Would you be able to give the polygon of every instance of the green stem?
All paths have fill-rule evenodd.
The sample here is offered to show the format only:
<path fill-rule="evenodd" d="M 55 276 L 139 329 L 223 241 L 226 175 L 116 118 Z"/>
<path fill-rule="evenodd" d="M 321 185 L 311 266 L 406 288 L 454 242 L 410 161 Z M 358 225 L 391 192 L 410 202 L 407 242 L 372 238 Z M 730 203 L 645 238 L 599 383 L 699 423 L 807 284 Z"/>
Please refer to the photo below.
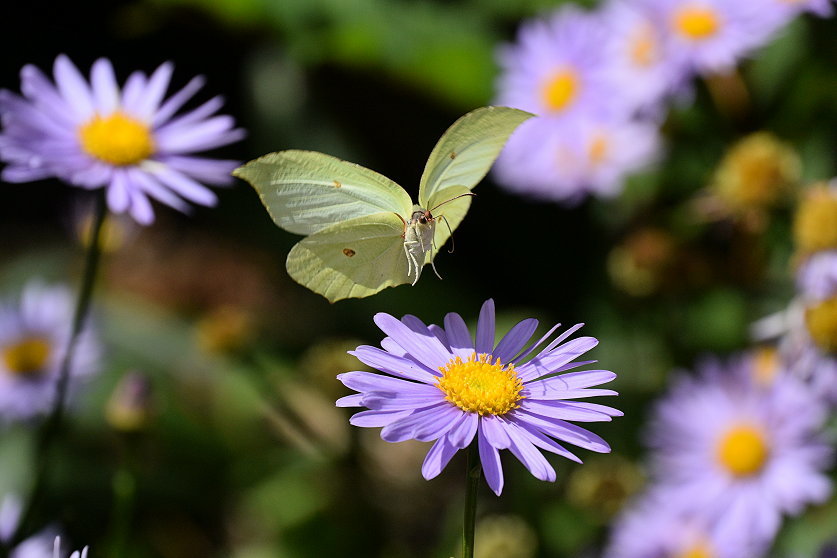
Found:
<path fill-rule="evenodd" d="M 136 494 L 136 476 L 133 470 L 133 463 L 128 463 L 116 471 L 112 483 L 114 495 L 113 544 L 111 555 L 118 558 L 125 555 L 132 521 L 134 505 Z"/>
<path fill-rule="evenodd" d="M 477 495 L 481 473 L 481 469 L 478 452 L 477 440 L 475 439 L 469 447 L 467 455 L 466 470 L 466 490 L 463 529 L 463 551 L 462 558 L 473 558 L 474 552 L 474 541 Z"/>
<path fill-rule="evenodd" d="M 107 207 L 104 188 L 96 196 L 94 215 L 86 256 L 84 270 L 74 313 L 71 331 L 66 350 L 61 361 L 56 386 L 55 399 L 51 413 L 45 421 L 39 434 L 36 450 L 36 466 L 35 477 L 29 497 L 9 546 L 14 546 L 35 530 L 32 527 L 33 513 L 43 497 L 49 462 L 49 452 L 61 424 L 65 410 L 70 372 L 77 343 L 87 320 L 101 253 L 102 230 L 107 214 Z"/>

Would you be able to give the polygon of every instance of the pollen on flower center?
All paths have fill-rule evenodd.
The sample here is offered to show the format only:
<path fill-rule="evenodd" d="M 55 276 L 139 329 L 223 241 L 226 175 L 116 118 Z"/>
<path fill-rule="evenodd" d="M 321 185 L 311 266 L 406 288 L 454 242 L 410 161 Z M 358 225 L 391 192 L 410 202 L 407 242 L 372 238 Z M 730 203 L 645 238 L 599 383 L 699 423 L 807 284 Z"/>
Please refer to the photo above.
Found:
<path fill-rule="evenodd" d="M 769 456 L 769 449 L 764 434 L 755 427 L 748 425 L 738 425 L 728 430 L 720 439 L 717 446 L 717 458 L 720 464 L 733 475 L 741 477 L 753 475 L 761 470 Z"/>
<path fill-rule="evenodd" d="M 825 352 L 837 352 L 837 296 L 834 296 L 818 304 L 810 307 L 806 309 L 805 318 L 805 322 L 809 333 L 815 344 Z"/>
<path fill-rule="evenodd" d="M 657 57 L 657 47 L 653 33 L 654 33 L 650 26 L 643 26 L 634 36 L 630 46 L 630 59 L 637 65 L 641 67 L 647 67 L 653 64 Z"/>
<path fill-rule="evenodd" d="M 715 555 L 708 543 L 704 541 L 700 541 L 681 552 L 677 554 L 677 558 L 714 558 Z"/>
<path fill-rule="evenodd" d="M 677 31 L 689 39 L 696 40 L 704 40 L 710 38 L 718 32 L 720 25 L 719 19 L 714 11 L 708 8 L 699 6 L 685 6 L 676 13 L 674 19 L 674 26 Z"/>
<path fill-rule="evenodd" d="M 607 157 L 609 150 L 609 142 L 607 137 L 603 134 L 600 133 L 595 135 L 588 148 L 588 154 L 590 162 L 594 165 L 601 164 Z"/>
<path fill-rule="evenodd" d="M 563 110 L 572 103 L 577 95 L 579 85 L 576 73 L 569 69 L 565 69 L 554 73 L 544 84 L 541 91 L 542 99 L 548 110 L 552 112 L 558 112 Z"/>
<path fill-rule="evenodd" d="M 79 136 L 83 150 L 88 154 L 105 162 L 120 166 L 137 164 L 154 153 L 154 141 L 149 127 L 145 124 L 120 112 L 115 112 L 107 117 L 96 116 L 79 129 Z"/>
<path fill-rule="evenodd" d="M 14 375 L 25 376 L 36 375 L 44 368 L 50 355 L 50 346 L 46 339 L 35 337 L 30 337 L 2 348 L 2 355 L 5 366 L 8 371 Z"/>
<path fill-rule="evenodd" d="M 462 357 L 456 357 L 439 369 L 442 373 L 437 385 L 445 394 L 446 399 L 464 411 L 487 415 L 502 415 L 518 407 L 518 402 L 523 398 L 520 394 L 523 387 L 522 381 L 512 365 L 503 366 L 498 357 L 493 363 L 491 355 L 485 354 L 473 355 L 463 362 Z"/>

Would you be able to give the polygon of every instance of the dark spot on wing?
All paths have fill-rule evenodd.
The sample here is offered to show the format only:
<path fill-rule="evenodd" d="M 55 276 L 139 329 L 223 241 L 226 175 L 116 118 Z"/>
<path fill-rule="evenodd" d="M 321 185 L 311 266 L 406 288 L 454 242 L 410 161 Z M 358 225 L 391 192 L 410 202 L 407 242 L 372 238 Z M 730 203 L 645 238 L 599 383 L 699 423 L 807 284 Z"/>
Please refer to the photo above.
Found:
<path fill-rule="evenodd" d="M 344 248 L 342 251 L 344 255 L 351 258 L 352 257 L 357 253 L 353 250 L 349 248 Z"/>
<path fill-rule="evenodd" d="M 456 158 L 457 154 L 455 151 L 451 151 L 449 155 L 449 158 L 452 160 Z"/>
<path fill-rule="evenodd" d="M 335 188 L 341 188 L 342 186 L 341 182 L 340 182 L 336 180 L 333 181 Z"/>

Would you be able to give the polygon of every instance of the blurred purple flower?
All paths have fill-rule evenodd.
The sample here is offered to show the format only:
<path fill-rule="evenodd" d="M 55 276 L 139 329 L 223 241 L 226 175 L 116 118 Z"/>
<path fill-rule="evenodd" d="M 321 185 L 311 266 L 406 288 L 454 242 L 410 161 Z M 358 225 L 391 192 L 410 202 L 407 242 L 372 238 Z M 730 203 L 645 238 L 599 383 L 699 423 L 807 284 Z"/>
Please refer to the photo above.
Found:
<path fill-rule="evenodd" d="M 815 253 L 805 260 L 798 270 L 796 275 L 797 287 L 802 297 L 810 301 L 822 301 L 837 294 L 837 250 L 828 250 Z"/>
<path fill-rule="evenodd" d="M 28 419 L 48 411 L 54 403 L 57 379 L 61 361 L 65 353 L 71 330 L 75 301 L 71 291 L 63 287 L 48 287 L 38 282 L 32 282 L 24 288 L 19 304 L 11 302 L 0 303 L 0 422 Z M 89 327 L 78 337 L 70 373 L 70 391 L 79 378 L 95 372 L 101 350 L 94 332 Z"/>
<path fill-rule="evenodd" d="M 731 359 L 728 363 L 711 360 L 701 364 L 698 378 L 682 377 L 655 410 L 650 439 L 655 451 L 655 472 L 659 488 L 680 511 L 706 521 L 709 529 L 725 540 L 737 537 L 741 545 L 751 548 L 763 548 L 771 542 L 780 526 L 783 514 L 798 515 L 807 504 L 823 502 L 831 494 L 831 484 L 824 472 L 831 460 L 831 449 L 817 436 L 827 415 L 826 407 L 801 380 L 779 368 L 770 375 L 758 370 L 757 361 L 750 355 Z"/>
<path fill-rule="evenodd" d="M 55 528 L 49 527 L 20 542 L 10 551 L 9 558 L 50 558 L 54 552 L 54 542 L 57 538 Z M 18 497 L 13 494 L 8 494 L 0 502 L 0 542 L 8 544 L 18 526 L 22 510 L 22 506 Z"/>
<path fill-rule="evenodd" d="M 150 77 L 141 72 L 133 72 L 120 90 L 110 61 L 103 58 L 93 64 L 89 84 L 67 56 L 59 55 L 54 64 L 55 85 L 36 67 L 27 64 L 21 71 L 21 97 L 6 90 L 0 91 L 0 114 L 4 128 L 0 138 L 0 157 L 8 164 L 1 177 L 8 182 L 26 182 L 55 176 L 73 185 L 88 189 L 106 188 L 108 207 L 115 213 L 128 212 L 138 223 L 149 224 L 155 219 L 149 197 L 182 211 L 188 210 L 187 201 L 202 205 L 214 205 L 217 199 L 214 193 L 202 184 L 222 185 L 232 183 L 230 173 L 240 162 L 197 157 L 192 154 L 232 143 L 244 137 L 243 130 L 236 128 L 231 116 L 213 115 L 222 106 L 222 99 L 216 96 L 194 110 L 175 117 L 175 113 L 203 86 L 204 79 L 198 76 L 164 102 L 173 69 L 172 63 L 163 63 Z"/>
<path fill-rule="evenodd" d="M 775 27 L 763 13 L 771 8 L 769 3 L 748 1 L 732 2 L 728 0 L 637 0 L 635 4 L 653 19 L 657 28 L 664 34 L 672 59 L 692 71 L 702 74 L 730 71 L 741 58 L 768 41 Z"/>
<path fill-rule="evenodd" d="M 602 116 L 619 112 L 620 100 L 608 86 L 607 67 L 603 64 L 604 52 L 598 47 L 606 41 L 607 33 L 598 14 L 588 13 L 566 3 L 547 19 L 538 19 L 525 23 L 520 29 L 516 44 L 502 46 L 498 53 L 501 71 L 497 86 L 496 104 L 520 109 L 559 120 L 592 114 Z"/>
<path fill-rule="evenodd" d="M 591 193 L 605 198 L 619 193 L 627 176 L 650 165 L 658 158 L 661 152 L 659 133 L 656 125 L 643 121 L 579 119 L 569 122 L 558 123 L 548 118 L 533 118 L 523 124 L 512 136 L 495 164 L 494 171 L 496 178 L 510 190 L 545 199 L 574 203 Z"/>
<path fill-rule="evenodd" d="M 559 374 L 590 362 L 573 361 L 598 343 L 593 337 L 583 337 L 561 343 L 582 326 L 574 326 L 550 342 L 533 357 L 529 358 L 557 329 L 557 324 L 536 343 L 525 349 L 539 322 L 527 318 L 516 325 L 495 345 L 495 317 L 493 300 L 482 305 L 474 342 L 461 316 L 451 312 L 444 319 L 444 328 L 434 325 L 427 326 L 414 316 L 408 315 L 399 320 L 383 312 L 375 315 L 375 322 L 387 336 L 381 343 L 383 350 L 370 346 L 361 346 L 351 353 L 363 363 L 385 373 L 349 372 L 337 376 L 341 382 L 358 393 L 338 399 L 337 406 L 370 408 L 352 416 L 350 423 L 360 427 L 383 427 L 381 437 L 390 443 L 412 439 L 435 442 L 426 457 L 422 469 L 423 478 L 430 479 L 438 475 L 456 452 L 469 446 L 475 438 L 486 482 L 498 496 L 502 491 L 504 479 L 498 450 L 509 449 L 539 480 L 554 481 L 557 473 L 537 448 L 552 452 L 578 462 L 578 458 L 552 438 L 597 452 L 610 452 L 608 444 L 598 436 L 567 421 L 607 421 L 623 413 L 607 406 L 570 400 L 580 398 L 617 394 L 610 390 L 588 388 L 612 381 L 616 375 L 610 371 L 594 370 Z"/>
<path fill-rule="evenodd" d="M 758 555 L 755 550 L 744 545 L 735 535 L 728 532 L 722 535 L 710 528 L 708 520 L 686 513 L 672 504 L 672 496 L 663 490 L 652 489 L 627 507 L 615 521 L 608 546 L 604 554 L 604 558 L 673 558 L 677 557 L 752 558 Z"/>
<path fill-rule="evenodd" d="M 652 17 L 637 7 L 636 3 L 628 0 L 611 0 L 602 7 L 601 25 L 607 30 L 607 39 L 604 43 L 604 63 L 606 67 L 610 90 L 616 92 L 621 102 L 627 105 L 629 111 L 638 111 L 642 114 L 657 116 L 667 110 L 662 103 L 666 98 L 685 89 L 688 76 L 682 63 L 673 56 L 669 36 L 656 26 Z"/>

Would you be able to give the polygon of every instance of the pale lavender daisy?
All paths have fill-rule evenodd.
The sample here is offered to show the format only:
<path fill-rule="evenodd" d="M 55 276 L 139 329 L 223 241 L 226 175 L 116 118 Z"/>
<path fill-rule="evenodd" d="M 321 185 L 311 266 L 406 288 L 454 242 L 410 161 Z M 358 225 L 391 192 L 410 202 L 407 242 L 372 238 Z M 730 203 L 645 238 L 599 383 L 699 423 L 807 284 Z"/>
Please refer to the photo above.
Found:
<path fill-rule="evenodd" d="M 603 47 L 605 53 L 604 62 L 608 69 L 606 73 L 610 82 L 609 88 L 616 93 L 628 109 L 655 116 L 665 113 L 666 109 L 662 103 L 666 98 L 683 91 L 688 77 L 681 59 L 672 56 L 672 50 L 669 44 L 670 37 L 659 28 L 651 17 L 630 0 L 611 0 L 602 7 L 602 24 L 607 30 L 607 37 Z"/>
<path fill-rule="evenodd" d="M 0 304 L 0 421 L 24 420 L 47 412 L 53 406 L 56 393 L 56 385 L 60 367 L 70 336 L 75 304 L 74 296 L 68 288 L 57 286 L 49 287 L 39 282 L 32 282 L 25 287 L 18 302 L 6 301 Z M 83 377 L 96 372 L 101 349 L 95 333 L 88 327 L 79 336 L 70 370 L 70 390 Z"/>
<path fill-rule="evenodd" d="M 544 346 L 558 326 L 554 327 L 536 343 L 526 347 L 538 324 L 536 319 L 526 319 L 517 324 L 495 345 L 495 314 L 493 301 L 489 300 L 482 307 L 473 340 L 461 316 L 455 313 L 446 314 L 443 327 L 425 324 L 415 316 L 408 315 L 399 320 L 385 313 L 376 314 L 374 321 L 387 336 L 381 343 L 383 350 L 373 346 L 360 346 L 350 354 L 384 374 L 355 371 L 339 375 L 338 380 L 358 393 L 338 399 L 337 406 L 369 408 L 352 416 L 351 424 L 362 427 L 383 427 L 381 437 L 390 443 L 408 440 L 435 441 L 423 462 L 422 473 L 425 479 L 436 478 L 456 452 L 476 442 L 483 472 L 490 488 L 499 496 L 504 483 L 499 450 L 508 449 L 539 480 L 554 481 L 557 473 L 538 449 L 556 453 L 574 461 L 581 461 L 555 440 L 563 441 L 595 452 L 609 452 L 610 448 L 602 438 L 567 421 L 607 421 L 623 413 L 606 406 L 572 400 L 582 398 L 617 394 L 610 390 L 589 388 L 614 380 L 615 374 L 604 369 L 562 373 L 594 361 L 574 361 L 597 344 L 596 338 L 582 337 L 566 341 L 582 324 L 574 326 Z"/>
<path fill-rule="evenodd" d="M 706 519 L 684 512 L 674 501 L 678 496 L 653 487 L 650 492 L 643 495 L 629 505 L 614 522 L 609 543 L 603 558 L 755 558 L 759 555 L 756 549 L 747 547 L 733 533 L 720 534 L 716 529 L 712 529 Z"/>
<path fill-rule="evenodd" d="M 149 224 L 155 218 L 149 197 L 181 211 L 189 210 L 187 202 L 210 206 L 216 203 L 216 195 L 202 183 L 223 185 L 232 183 L 230 173 L 240 162 L 199 157 L 192 154 L 236 142 L 245 135 L 230 116 L 214 115 L 222 105 L 222 98 L 215 97 L 191 111 L 175 115 L 203 85 L 204 79 L 198 76 L 164 101 L 173 70 L 172 63 L 164 63 L 148 77 L 142 72 L 131 73 L 122 89 L 118 84 L 110 61 L 103 58 L 93 64 L 89 84 L 66 55 L 58 55 L 54 65 L 55 85 L 36 67 L 27 64 L 21 71 L 21 97 L 6 90 L 0 91 L 0 113 L 4 129 L 0 137 L 0 158 L 8 164 L 1 177 L 8 182 L 26 182 L 54 176 L 76 186 L 88 189 L 106 188 L 108 208 L 115 213 L 129 213 L 138 223 Z"/>
<path fill-rule="evenodd" d="M 768 40 L 773 28 L 761 12 L 769 7 L 760 2 L 719 0 L 637 0 L 636 5 L 655 20 L 657 29 L 664 34 L 671 58 L 691 71 L 703 74 L 729 71 L 734 68 L 739 60 Z"/>
<path fill-rule="evenodd" d="M 594 119 L 579 119 L 557 123 L 545 118 L 533 118 L 523 124 L 512 136 L 495 164 L 494 171 L 496 179 L 508 189 L 540 198 L 564 202 L 571 204 L 579 201 L 589 193 L 608 198 L 621 192 L 625 179 L 631 174 L 650 166 L 661 154 L 661 145 L 658 128 L 655 124 L 638 120 Z"/>
<path fill-rule="evenodd" d="M 798 515 L 808 504 L 825 502 L 831 492 L 831 483 L 825 472 L 831 461 L 831 448 L 818 436 L 828 413 L 826 407 L 801 380 L 780 368 L 771 377 L 759 372 L 757 360 L 747 354 L 724 363 L 713 360 L 701 364 L 699 377 L 682 377 L 656 409 L 652 424 L 650 440 L 655 450 L 654 461 L 658 485 L 683 512 L 706 521 L 709 528 L 723 538 L 736 537 L 746 547 L 763 549 L 769 545 L 780 527 L 783 515 Z"/>
<path fill-rule="evenodd" d="M 569 4 L 564 4 L 549 19 L 535 19 L 524 24 L 519 31 L 517 43 L 499 48 L 498 55 L 501 71 L 497 86 L 496 104 L 522 109 L 538 115 L 561 119 L 590 114 L 611 114 L 620 108 L 619 97 L 610 89 L 603 51 L 599 48 L 608 38 L 599 14 L 585 12 Z"/>
<path fill-rule="evenodd" d="M 837 250 L 826 250 L 815 253 L 806 259 L 799 268 L 796 275 L 797 288 L 800 294 L 805 300 L 817 302 L 825 300 L 837 294 Z"/>

